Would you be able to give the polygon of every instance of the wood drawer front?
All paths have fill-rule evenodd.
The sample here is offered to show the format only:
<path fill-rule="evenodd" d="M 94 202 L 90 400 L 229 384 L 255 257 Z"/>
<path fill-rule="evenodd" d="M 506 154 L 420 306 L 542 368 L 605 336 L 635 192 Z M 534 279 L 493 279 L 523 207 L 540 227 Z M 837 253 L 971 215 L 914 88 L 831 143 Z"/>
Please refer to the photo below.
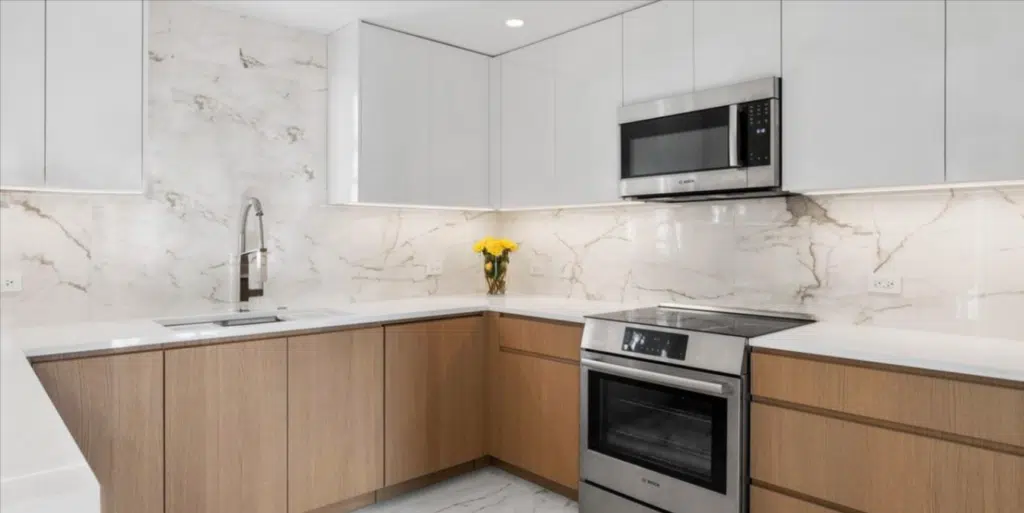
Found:
<path fill-rule="evenodd" d="M 807 502 L 754 485 L 750 490 L 750 502 L 749 513 L 840 513 L 835 510 Z"/>
<path fill-rule="evenodd" d="M 797 411 L 756 403 L 751 406 L 751 479 L 867 513 L 1004 513 L 1024 511 L 1024 457 Z"/>
<path fill-rule="evenodd" d="M 922 428 L 1006 444 L 1024 448 L 1024 389 L 1014 389 L 942 378 L 845 365 L 763 353 L 753 353 L 751 370 L 752 395 L 826 409 Z"/>
<path fill-rule="evenodd" d="M 500 347 L 538 354 L 566 360 L 579 361 L 580 346 L 582 335 L 582 326 L 540 321 L 522 318 L 502 316 L 498 320 L 498 338 Z"/>

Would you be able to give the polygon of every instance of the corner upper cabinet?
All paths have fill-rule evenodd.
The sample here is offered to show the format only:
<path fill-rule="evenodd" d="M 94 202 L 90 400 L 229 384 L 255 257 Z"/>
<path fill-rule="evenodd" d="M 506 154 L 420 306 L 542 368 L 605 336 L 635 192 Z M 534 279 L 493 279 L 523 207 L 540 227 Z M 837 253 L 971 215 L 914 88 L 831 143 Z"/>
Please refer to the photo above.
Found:
<path fill-rule="evenodd" d="M 143 192 L 143 156 L 146 66 L 147 7 L 143 0 L 46 0 L 45 115 L 46 188 L 110 192 Z"/>
<path fill-rule="evenodd" d="M 46 6 L 44 2 L 16 1 L 1 1 L 0 6 L 0 102 L 0 187 L 24 187 L 35 188 L 44 186 L 44 147 L 45 86 Z"/>
<path fill-rule="evenodd" d="M 845 189 L 937 184 L 944 182 L 944 112 L 945 6 L 943 0 L 911 0 L 878 2 L 784 0 L 782 5 L 783 147 L 783 187 L 789 191 L 804 192 Z"/>
<path fill-rule="evenodd" d="M 620 18 L 611 18 L 500 56 L 501 96 L 500 128 L 501 150 L 501 207 L 511 208 L 594 204 L 618 201 L 617 182 L 619 175 L 619 138 L 617 115 L 622 96 L 622 28 Z"/>
<path fill-rule="evenodd" d="M 692 92 L 694 88 L 694 2 L 689 0 L 657 2 L 622 14 L 623 40 L 623 104 L 629 104 Z"/>
<path fill-rule="evenodd" d="M 946 178 L 948 182 L 966 182 L 1000 180 L 1024 180 L 1024 108 L 1019 99 L 1024 83 L 1024 2 L 961 0 L 952 0 L 947 3 L 947 65 L 946 141 L 947 159 Z"/>
<path fill-rule="evenodd" d="M 781 75 L 781 0 L 696 0 L 693 5 L 694 90 L 701 90 L 765 77 Z"/>
<path fill-rule="evenodd" d="M 488 116 L 489 112 L 489 59 L 485 56 L 365 23 L 353 23 L 331 34 L 329 38 L 328 163 L 329 202 L 335 204 L 365 203 L 483 208 L 489 206 Z"/>

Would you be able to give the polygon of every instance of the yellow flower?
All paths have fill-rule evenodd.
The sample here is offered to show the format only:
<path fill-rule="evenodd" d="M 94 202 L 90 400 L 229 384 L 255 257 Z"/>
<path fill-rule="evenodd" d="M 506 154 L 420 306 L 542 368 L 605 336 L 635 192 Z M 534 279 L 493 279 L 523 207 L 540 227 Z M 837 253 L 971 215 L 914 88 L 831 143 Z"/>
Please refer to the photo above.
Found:
<path fill-rule="evenodd" d="M 502 239 L 501 243 L 502 243 L 503 247 L 511 252 L 515 252 L 518 248 L 518 244 L 516 242 L 506 239 Z"/>
<path fill-rule="evenodd" d="M 494 256 L 500 256 L 505 249 L 504 245 L 498 240 L 490 239 L 485 244 L 485 248 L 488 253 Z"/>
<path fill-rule="evenodd" d="M 489 272 L 492 270 L 493 266 L 491 262 L 486 262 L 484 266 L 485 271 Z"/>
<path fill-rule="evenodd" d="M 472 248 L 473 252 L 479 253 L 483 251 L 485 247 L 485 243 L 484 240 L 482 240 L 475 242 Z"/>

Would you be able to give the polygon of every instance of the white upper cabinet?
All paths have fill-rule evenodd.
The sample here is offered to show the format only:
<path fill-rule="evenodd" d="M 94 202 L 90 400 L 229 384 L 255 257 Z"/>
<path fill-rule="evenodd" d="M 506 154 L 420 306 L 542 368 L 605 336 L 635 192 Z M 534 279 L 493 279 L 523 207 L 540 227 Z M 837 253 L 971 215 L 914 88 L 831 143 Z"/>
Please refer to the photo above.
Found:
<path fill-rule="evenodd" d="M 620 175 L 620 134 L 617 118 L 622 96 L 622 25 L 620 20 L 612 18 L 556 37 L 555 78 L 555 169 L 558 204 L 576 205 L 619 201 L 618 182 Z"/>
<path fill-rule="evenodd" d="M 489 206 L 488 116 L 489 106 L 489 59 L 484 56 L 369 24 L 355 23 L 331 34 L 329 38 L 329 93 L 328 196 L 331 203 L 341 204 L 364 203 L 478 208 Z"/>
<path fill-rule="evenodd" d="M 798 192 L 844 189 L 936 184 L 944 180 L 944 2 L 915 0 L 875 2 L 871 1 L 825 1 L 787 0 L 783 2 L 782 24 L 783 112 L 783 187 Z"/>
<path fill-rule="evenodd" d="M 1024 2 L 967 0 L 947 2 L 947 80 L 946 127 L 947 159 L 946 177 L 948 182 L 966 182 L 1000 180 L 1024 180 L 1024 108 L 1020 98 L 1024 88 Z"/>
<path fill-rule="evenodd" d="M 612 18 L 500 56 L 501 96 L 500 128 L 501 146 L 501 208 L 513 208 L 592 204 L 618 201 L 619 157 L 619 137 L 617 113 L 622 97 L 622 27 L 620 18 Z"/>
<path fill-rule="evenodd" d="M 696 0 L 693 7 L 694 77 L 694 89 L 699 90 L 741 82 L 764 77 L 781 75 L 781 0 Z"/>
<path fill-rule="evenodd" d="M 555 38 L 505 54 L 500 57 L 501 69 L 501 208 L 529 207 L 559 204 L 554 170 L 555 154 Z"/>
<path fill-rule="evenodd" d="M 146 31 L 145 6 L 141 0 L 46 0 L 46 114 L 46 187 L 51 188 L 99 191 L 142 192 L 143 183 L 144 99 Z"/>
<path fill-rule="evenodd" d="M 25 1 L 0 1 L 0 187 L 29 187 L 36 188 L 44 186 L 45 47 L 45 3 Z"/>
<path fill-rule="evenodd" d="M 694 88 L 694 3 L 690 0 L 664 0 L 633 10 L 622 15 L 623 33 L 623 103 L 627 104 L 692 92 Z"/>

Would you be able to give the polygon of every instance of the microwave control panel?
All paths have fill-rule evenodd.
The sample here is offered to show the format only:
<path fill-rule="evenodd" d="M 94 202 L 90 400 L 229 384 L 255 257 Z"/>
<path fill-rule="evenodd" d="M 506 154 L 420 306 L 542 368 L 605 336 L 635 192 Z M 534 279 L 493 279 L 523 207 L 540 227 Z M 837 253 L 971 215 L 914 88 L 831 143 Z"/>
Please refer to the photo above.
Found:
<path fill-rule="evenodd" d="M 684 334 L 670 333 L 629 327 L 625 329 L 622 347 L 623 352 L 628 352 L 681 360 L 685 359 L 689 336 Z"/>
<path fill-rule="evenodd" d="M 739 105 L 739 112 L 741 123 L 741 130 L 745 131 L 743 155 L 745 157 L 744 166 L 751 167 L 771 165 L 772 105 L 772 100 L 760 100 Z"/>

